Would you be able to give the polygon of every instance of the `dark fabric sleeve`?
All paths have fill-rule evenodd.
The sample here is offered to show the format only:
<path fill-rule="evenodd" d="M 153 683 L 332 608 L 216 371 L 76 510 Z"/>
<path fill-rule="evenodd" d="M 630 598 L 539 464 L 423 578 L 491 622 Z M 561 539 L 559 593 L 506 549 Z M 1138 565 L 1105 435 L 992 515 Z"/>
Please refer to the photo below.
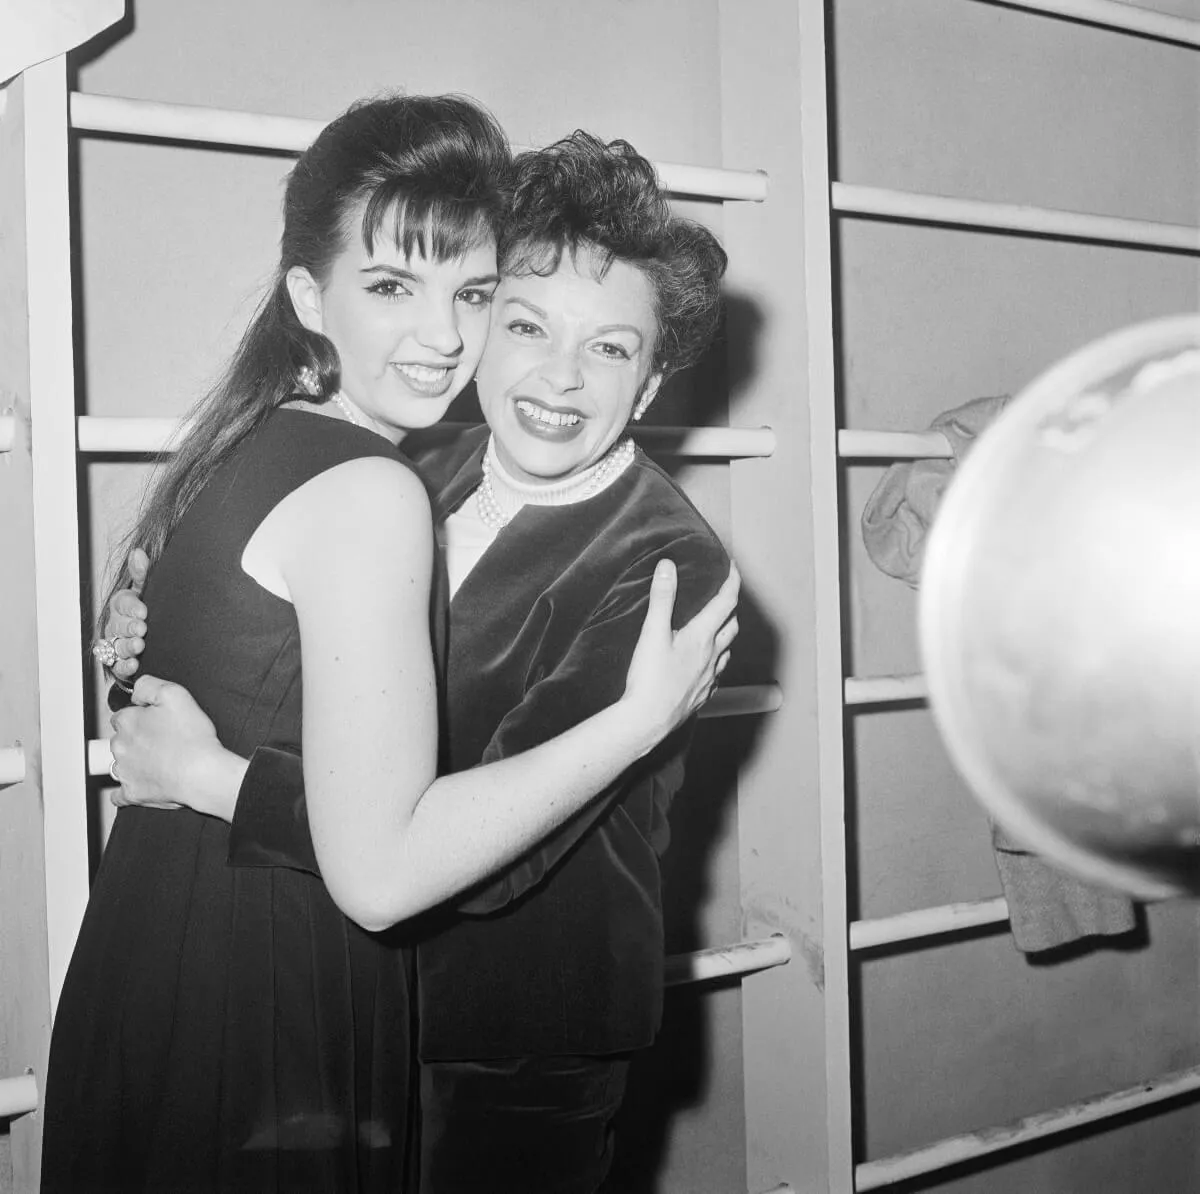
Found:
<path fill-rule="evenodd" d="M 648 607 L 651 578 L 658 560 L 669 557 L 677 564 L 678 586 L 673 622 L 676 628 L 690 620 L 717 591 L 728 573 L 728 559 L 717 543 L 697 537 L 673 542 L 637 562 L 611 590 L 562 660 L 530 688 L 521 704 L 504 718 L 485 750 L 481 765 L 515 755 L 545 742 L 612 704 L 623 694 L 628 666 Z M 457 905 L 460 911 L 480 915 L 496 911 L 542 882 L 556 865 L 634 788 L 648 783 L 654 810 L 647 836 L 652 847 L 661 855 L 670 840 L 666 817 L 671 800 L 684 780 L 683 760 L 691 734 L 691 723 L 675 732 L 533 850 L 486 885 L 475 890 Z"/>
<path fill-rule="evenodd" d="M 280 867 L 307 872 L 321 877 L 311 838 L 307 813 L 301 756 L 291 751 L 261 745 L 254 751 L 240 788 L 229 838 L 228 864 L 241 867 Z"/>

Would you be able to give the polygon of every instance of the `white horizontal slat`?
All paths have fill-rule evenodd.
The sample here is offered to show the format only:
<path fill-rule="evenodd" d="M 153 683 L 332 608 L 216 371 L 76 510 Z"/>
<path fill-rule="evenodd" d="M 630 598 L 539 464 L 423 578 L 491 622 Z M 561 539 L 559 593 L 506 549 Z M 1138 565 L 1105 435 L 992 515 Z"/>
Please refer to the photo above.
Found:
<path fill-rule="evenodd" d="M 89 739 L 86 750 L 87 772 L 90 777 L 107 776 L 113 760 L 111 750 L 109 738 Z"/>
<path fill-rule="evenodd" d="M 951 458 L 954 454 L 948 439 L 940 432 L 914 432 L 841 429 L 838 433 L 838 455 L 844 459 L 922 459 Z"/>
<path fill-rule="evenodd" d="M 859 1164 L 856 1168 L 856 1190 L 861 1192 L 885 1188 L 916 1176 L 936 1171 L 1168 1100 L 1200 1089 L 1200 1065 L 1188 1069 L 1166 1073 L 1143 1083 L 1001 1125 L 948 1138 L 886 1158 Z"/>
<path fill-rule="evenodd" d="M 674 427 L 634 427 L 631 435 L 646 451 L 679 457 L 721 459 L 760 458 L 772 456 L 777 445 L 775 434 L 772 428 Z"/>
<path fill-rule="evenodd" d="M 1112 29 L 1200 47 L 1200 22 L 1152 10 L 1141 5 L 1113 0 L 1004 0 L 1011 5 L 1049 15 L 1069 18 Z"/>
<path fill-rule="evenodd" d="M 632 434 L 649 451 L 680 457 L 724 459 L 766 457 L 774 453 L 776 442 L 772 428 L 670 427 L 637 427 Z M 81 416 L 78 420 L 78 443 L 80 452 L 92 454 L 154 454 L 168 448 L 172 437 L 184 427 L 183 420 L 158 418 Z M 468 428 L 471 424 L 446 424 L 446 427 Z M 0 416 L 0 437 L 4 431 L 4 418 Z"/>
<path fill-rule="evenodd" d="M 154 417 L 115 417 L 83 416 L 77 419 L 77 439 L 79 452 L 101 454 L 153 454 L 167 449 L 173 436 L 184 429 L 184 421 L 179 419 Z"/>
<path fill-rule="evenodd" d="M 835 182 L 831 187 L 833 210 L 844 215 L 875 215 L 904 220 L 1047 235 L 1062 239 L 1110 242 L 1138 248 L 1178 250 L 1200 254 L 1200 227 L 1143 221 L 1023 205 L 997 203 Z"/>
<path fill-rule="evenodd" d="M 729 946 L 670 956 L 666 959 L 665 986 L 677 986 L 705 982 L 753 973 L 789 963 L 792 953 L 790 941 L 781 935 L 763 939 L 746 941 Z"/>
<path fill-rule="evenodd" d="M 19 746 L 0 748 L 0 786 L 20 783 L 26 778 L 26 761 L 23 748 Z"/>
<path fill-rule="evenodd" d="M 183 141 L 298 153 L 303 152 L 324 126 L 325 121 L 75 92 L 70 95 L 70 121 L 75 130 L 134 136 L 155 140 Z M 655 167 L 663 186 L 674 195 L 760 202 L 766 197 L 768 181 L 765 173 L 676 163 L 656 162 Z"/>
<path fill-rule="evenodd" d="M 0 1119 L 10 1119 L 36 1110 L 39 1104 L 39 1095 L 35 1075 L 25 1074 L 0 1080 Z"/>
<path fill-rule="evenodd" d="M 698 715 L 701 719 L 731 717 L 770 713 L 777 711 L 783 705 L 783 693 L 777 684 L 734 686 L 727 688 L 719 688 L 709 701 L 700 711 Z"/>
<path fill-rule="evenodd" d="M 922 673 L 902 675 L 863 677 L 847 677 L 844 684 L 845 704 L 849 706 L 874 705 L 905 702 L 926 699 L 928 695 L 927 681 Z"/>
<path fill-rule="evenodd" d="M 1008 907 L 1004 897 L 994 897 L 989 899 L 957 903 L 917 910 L 889 917 L 852 922 L 849 931 L 849 944 L 851 951 L 860 951 L 898 942 L 930 938 L 974 927 L 1002 923 L 1008 920 Z"/>

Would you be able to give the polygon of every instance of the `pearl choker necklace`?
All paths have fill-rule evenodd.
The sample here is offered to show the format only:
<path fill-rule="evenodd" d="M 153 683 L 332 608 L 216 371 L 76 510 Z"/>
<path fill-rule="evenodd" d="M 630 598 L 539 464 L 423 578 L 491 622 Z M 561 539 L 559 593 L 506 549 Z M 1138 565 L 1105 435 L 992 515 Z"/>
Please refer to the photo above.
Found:
<path fill-rule="evenodd" d="M 490 529 L 497 532 L 504 529 L 524 504 L 555 506 L 572 504 L 586 500 L 610 485 L 633 461 L 635 449 L 632 439 L 625 437 L 619 441 L 594 465 L 561 483 L 542 485 L 522 484 L 509 476 L 495 455 L 494 438 L 490 440 L 482 464 L 482 478 L 475 495 L 480 520 Z M 505 501 L 503 506 L 497 496 L 497 487 Z"/>
<path fill-rule="evenodd" d="M 330 399 L 339 409 L 350 423 L 366 429 L 366 425 L 358 416 L 348 401 L 339 390 L 331 395 Z"/>

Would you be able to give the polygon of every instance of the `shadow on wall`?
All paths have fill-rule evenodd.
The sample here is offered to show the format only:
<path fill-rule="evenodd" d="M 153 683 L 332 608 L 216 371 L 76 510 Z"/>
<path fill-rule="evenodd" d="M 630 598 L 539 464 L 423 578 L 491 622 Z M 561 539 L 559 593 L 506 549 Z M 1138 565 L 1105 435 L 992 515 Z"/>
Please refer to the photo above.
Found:
<path fill-rule="evenodd" d="M 741 1107 L 740 1014 L 737 1004 L 715 993 L 711 985 L 673 987 L 666 995 L 662 1029 L 654 1047 L 635 1057 L 623 1106 L 617 1120 L 617 1155 L 606 1189 L 616 1194 L 655 1194 L 660 1190 L 681 1113 L 704 1106 L 708 1111 L 694 1129 L 704 1135 L 703 1151 L 688 1145 L 693 1190 L 721 1189 L 744 1180 L 744 1130 Z M 729 942 L 741 933 L 740 890 L 713 883 L 718 872 L 736 876 L 736 861 L 719 857 L 736 849 L 737 780 L 741 767 L 755 752 L 765 724 L 761 716 L 701 721 L 689 752 L 685 785 L 674 801 L 671 817 L 672 842 L 663 860 L 664 901 L 667 953 L 682 953 Z M 737 352 L 721 339 L 697 366 L 669 382 L 655 407 L 655 422 L 667 425 L 721 425 L 729 395 L 736 395 L 754 374 L 762 315 L 757 303 L 742 295 L 726 295 L 726 325 L 737 329 Z M 750 590 L 743 588 L 738 611 L 740 635 L 723 685 L 766 683 L 776 677 L 780 634 Z M 711 1172 L 699 1172 L 707 1158 L 716 1161 Z M 729 412 L 729 423 L 738 423 L 735 401 Z M 723 1174 L 718 1158 L 728 1158 L 729 1172 Z M 737 1067 L 732 1083 L 726 1068 Z M 665 460 L 669 472 L 677 461 Z"/>

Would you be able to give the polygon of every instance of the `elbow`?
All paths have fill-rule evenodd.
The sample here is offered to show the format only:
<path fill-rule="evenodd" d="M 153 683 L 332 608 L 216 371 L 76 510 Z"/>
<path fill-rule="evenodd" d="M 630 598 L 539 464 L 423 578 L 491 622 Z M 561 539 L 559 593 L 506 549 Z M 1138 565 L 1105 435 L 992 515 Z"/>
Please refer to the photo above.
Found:
<path fill-rule="evenodd" d="M 338 906 L 346 917 L 360 928 L 369 933 L 379 933 L 388 930 L 405 918 L 401 916 L 393 917 L 372 908 L 365 908 L 360 909 Z"/>
<path fill-rule="evenodd" d="M 407 886 L 398 890 L 394 882 L 389 885 L 368 886 L 358 883 L 341 887 L 329 886 L 330 894 L 339 910 L 351 921 L 367 932 L 375 933 L 387 930 L 424 910 L 429 904 L 422 905 Z"/>

